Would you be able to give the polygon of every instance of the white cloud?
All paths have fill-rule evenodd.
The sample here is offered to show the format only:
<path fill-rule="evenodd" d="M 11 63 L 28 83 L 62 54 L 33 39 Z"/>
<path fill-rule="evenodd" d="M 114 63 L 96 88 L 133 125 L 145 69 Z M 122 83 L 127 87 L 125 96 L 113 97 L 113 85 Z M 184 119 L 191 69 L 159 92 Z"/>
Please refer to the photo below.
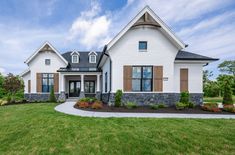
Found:
<path fill-rule="evenodd" d="M 5 75 L 5 69 L 1 67 L 0 68 L 0 73 L 3 75 Z"/>
<path fill-rule="evenodd" d="M 89 48 L 99 48 L 104 46 L 104 44 L 103 43 L 110 39 L 109 36 L 109 30 L 111 22 L 110 18 L 109 20 L 107 15 L 98 16 L 101 10 L 100 6 L 98 2 L 94 2 L 92 3 L 92 7 L 90 10 L 82 12 L 80 16 L 74 21 L 69 31 L 69 35 L 67 39 L 71 41 L 77 40 L 79 42 L 83 45 L 89 50 L 91 49 Z"/>

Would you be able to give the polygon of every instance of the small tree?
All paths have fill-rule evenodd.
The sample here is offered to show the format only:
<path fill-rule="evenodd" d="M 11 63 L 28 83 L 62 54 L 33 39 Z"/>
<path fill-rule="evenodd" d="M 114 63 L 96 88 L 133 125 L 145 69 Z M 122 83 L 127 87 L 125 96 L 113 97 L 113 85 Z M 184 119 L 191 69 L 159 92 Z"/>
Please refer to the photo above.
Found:
<path fill-rule="evenodd" d="M 233 104 L 232 94 L 232 90 L 230 84 L 230 83 L 227 79 L 224 84 L 224 93 L 223 100 L 223 104 Z"/>
<path fill-rule="evenodd" d="M 3 83 L 3 87 L 4 91 L 7 91 L 5 92 L 11 95 L 15 95 L 18 92 L 23 90 L 24 89 L 24 85 L 22 80 L 17 76 L 12 75 L 14 74 L 9 73 L 5 79 Z"/>
<path fill-rule="evenodd" d="M 121 102 L 123 93 L 122 90 L 117 90 L 115 94 L 115 107 L 120 107 L 121 106 Z"/>
<path fill-rule="evenodd" d="M 180 102 L 186 104 L 190 103 L 189 102 L 189 93 L 187 92 L 181 92 L 180 97 Z"/>
<path fill-rule="evenodd" d="M 3 84 L 4 82 L 4 77 L 0 72 L 0 98 L 2 98 L 4 94 Z"/>
<path fill-rule="evenodd" d="M 50 96 L 49 101 L 52 102 L 56 102 L 56 98 L 54 92 L 54 88 L 52 87 L 50 91 Z"/>

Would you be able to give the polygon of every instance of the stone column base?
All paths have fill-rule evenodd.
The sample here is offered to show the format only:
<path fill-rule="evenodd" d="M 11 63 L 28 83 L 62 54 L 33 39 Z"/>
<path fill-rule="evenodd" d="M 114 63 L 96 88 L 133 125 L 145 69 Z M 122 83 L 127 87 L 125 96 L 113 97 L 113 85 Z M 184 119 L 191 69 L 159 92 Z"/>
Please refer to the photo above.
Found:
<path fill-rule="evenodd" d="M 99 101 L 101 98 L 101 92 L 97 91 L 95 96 Z"/>
<path fill-rule="evenodd" d="M 81 91 L 80 94 L 79 98 L 84 98 L 85 97 L 85 93 Z"/>
<path fill-rule="evenodd" d="M 65 92 L 61 92 L 58 98 L 58 102 L 64 102 L 66 100 L 66 96 Z"/>

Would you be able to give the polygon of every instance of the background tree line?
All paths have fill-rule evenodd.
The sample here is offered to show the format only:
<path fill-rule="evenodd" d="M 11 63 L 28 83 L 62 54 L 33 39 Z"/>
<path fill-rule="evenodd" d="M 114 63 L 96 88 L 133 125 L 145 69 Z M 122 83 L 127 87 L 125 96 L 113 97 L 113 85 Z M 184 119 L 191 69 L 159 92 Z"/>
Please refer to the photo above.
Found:
<path fill-rule="evenodd" d="M 210 80 L 210 77 L 214 76 L 212 71 L 204 70 L 203 73 L 203 88 L 204 96 L 209 97 L 216 97 L 223 96 L 224 92 L 225 84 L 229 85 L 231 87 L 233 95 L 235 95 L 235 60 L 230 60 L 232 61 L 225 61 L 222 63 L 218 65 L 218 68 L 221 73 L 215 80 Z"/>

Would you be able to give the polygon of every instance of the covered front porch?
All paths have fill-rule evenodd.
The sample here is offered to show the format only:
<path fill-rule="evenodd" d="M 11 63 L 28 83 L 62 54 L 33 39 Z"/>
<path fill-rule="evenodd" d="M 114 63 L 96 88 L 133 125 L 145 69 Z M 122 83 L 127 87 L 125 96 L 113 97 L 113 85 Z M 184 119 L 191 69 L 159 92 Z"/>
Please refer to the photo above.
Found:
<path fill-rule="evenodd" d="M 60 82 L 61 94 L 65 94 L 66 99 L 71 98 L 76 98 L 89 97 L 93 97 L 100 98 L 101 86 L 101 74 L 100 72 L 96 72 L 92 73 L 92 72 L 77 73 L 63 72 L 64 73 L 60 73 Z"/>

